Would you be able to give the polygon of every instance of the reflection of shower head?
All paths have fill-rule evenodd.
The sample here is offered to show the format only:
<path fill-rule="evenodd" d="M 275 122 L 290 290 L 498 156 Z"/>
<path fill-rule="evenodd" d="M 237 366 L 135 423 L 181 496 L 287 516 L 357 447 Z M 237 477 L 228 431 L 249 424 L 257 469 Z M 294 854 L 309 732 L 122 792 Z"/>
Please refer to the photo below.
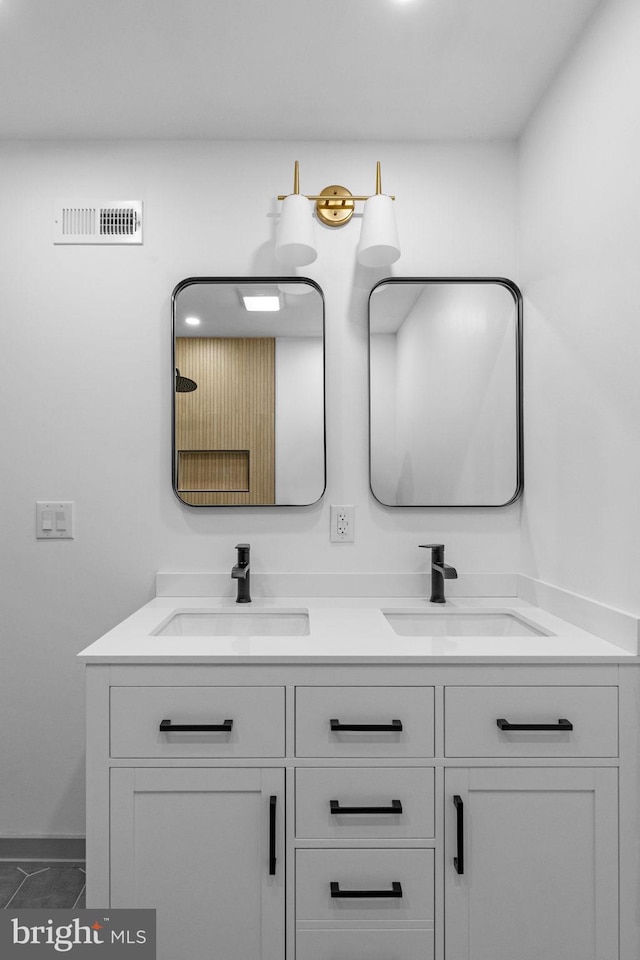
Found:
<path fill-rule="evenodd" d="M 192 392 L 197 389 L 197 385 L 195 381 L 186 377 L 181 376 L 178 368 L 175 368 L 175 388 L 176 392 Z"/>

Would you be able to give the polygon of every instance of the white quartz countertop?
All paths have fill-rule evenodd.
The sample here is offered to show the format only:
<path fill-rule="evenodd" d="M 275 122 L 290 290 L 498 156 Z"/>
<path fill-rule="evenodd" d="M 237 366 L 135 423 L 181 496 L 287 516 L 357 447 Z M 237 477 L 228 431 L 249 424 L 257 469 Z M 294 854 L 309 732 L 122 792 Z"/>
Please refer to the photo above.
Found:
<path fill-rule="evenodd" d="M 422 597 L 331 598 L 305 597 L 258 599 L 247 605 L 239 605 L 230 597 L 156 597 L 81 652 L 78 659 L 88 664 L 177 663 L 262 663 L 489 662 L 638 662 L 640 657 L 618 645 L 587 632 L 518 597 L 455 598 L 437 606 Z M 309 613 L 309 635 L 300 636 L 158 636 L 153 633 L 176 612 L 217 611 L 241 614 L 289 610 Z M 514 613 L 550 635 L 506 636 L 398 636 L 381 610 L 420 612 L 425 614 L 487 612 Z"/>

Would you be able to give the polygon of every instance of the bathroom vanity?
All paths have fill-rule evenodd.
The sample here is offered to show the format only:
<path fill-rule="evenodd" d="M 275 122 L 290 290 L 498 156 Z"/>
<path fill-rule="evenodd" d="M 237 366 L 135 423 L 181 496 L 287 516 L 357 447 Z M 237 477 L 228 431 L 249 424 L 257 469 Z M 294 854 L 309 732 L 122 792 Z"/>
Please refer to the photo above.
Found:
<path fill-rule="evenodd" d="M 506 960 L 638 960 L 639 834 L 638 791 L 640 772 L 638 656 L 515 598 L 449 601 L 437 613 L 422 599 L 262 599 L 240 610 L 230 598 L 159 597 L 81 653 L 87 673 L 87 905 L 157 908 L 158 960 L 187 956 L 195 960 Z"/>

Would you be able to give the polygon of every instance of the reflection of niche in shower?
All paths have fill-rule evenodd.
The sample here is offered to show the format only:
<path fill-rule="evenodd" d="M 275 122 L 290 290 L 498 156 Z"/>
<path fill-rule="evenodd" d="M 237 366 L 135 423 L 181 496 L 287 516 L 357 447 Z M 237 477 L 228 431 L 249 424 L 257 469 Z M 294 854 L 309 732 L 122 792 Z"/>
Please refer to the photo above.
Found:
<path fill-rule="evenodd" d="M 249 450 L 178 450 L 178 491 L 187 493 L 202 492 L 249 492 Z"/>
<path fill-rule="evenodd" d="M 175 341 L 175 364 L 183 375 L 196 381 L 199 389 L 190 393 L 176 393 L 175 445 L 178 459 L 178 485 L 180 498 L 187 503 L 200 505 L 273 504 L 275 500 L 275 338 L 210 338 L 182 337 Z"/>

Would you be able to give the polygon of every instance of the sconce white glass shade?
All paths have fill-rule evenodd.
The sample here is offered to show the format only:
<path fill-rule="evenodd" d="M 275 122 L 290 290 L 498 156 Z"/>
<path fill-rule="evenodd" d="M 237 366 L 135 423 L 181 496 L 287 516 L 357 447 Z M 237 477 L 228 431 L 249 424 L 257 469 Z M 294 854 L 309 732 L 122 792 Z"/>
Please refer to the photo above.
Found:
<path fill-rule="evenodd" d="M 375 194 L 365 202 L 361 232 L 357 253 L 357 260 L 363 265 L 369 267 L 379 267 L 388 265 L 393 263 L 399 258 L 401 253 L 393 205 L 394 201 L 388 196 L 384 194 Z"/>
<path fill-rule="evenodd" d="M 293 266 L 302 266 L 312 263 L 317 257 L 314 226 L 312 216 L 312 208 L 308 199 L 303 194 L 291 194 L 282 201 L 281 213 L 276 234 L 275 249 L 275 256 L 280 262 Z"/>

